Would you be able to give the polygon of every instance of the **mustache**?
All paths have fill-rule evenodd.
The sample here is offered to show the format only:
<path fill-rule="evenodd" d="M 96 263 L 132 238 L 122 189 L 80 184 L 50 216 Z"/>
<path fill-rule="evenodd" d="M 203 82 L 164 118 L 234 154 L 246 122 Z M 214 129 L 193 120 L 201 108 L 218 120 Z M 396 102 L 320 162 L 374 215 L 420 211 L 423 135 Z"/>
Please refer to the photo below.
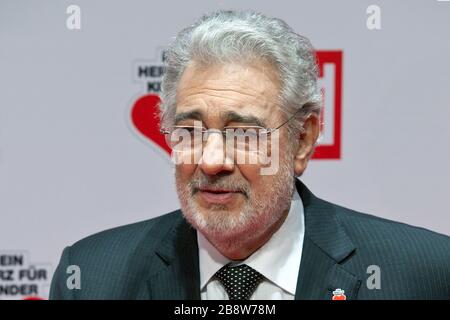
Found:
<path fill-rule="evenodd" d="M 216 176 L 212 178 L 207 177 L 203 175 L 201 175 L 189 181 L 189 186 L 191 191 L 193 195 L 201 189 L 225 189 L 243 193 L 247 198 L 251 190 L 250 189 L 249 184 L 239 179 L 233 178 L 229 176 Z"/>

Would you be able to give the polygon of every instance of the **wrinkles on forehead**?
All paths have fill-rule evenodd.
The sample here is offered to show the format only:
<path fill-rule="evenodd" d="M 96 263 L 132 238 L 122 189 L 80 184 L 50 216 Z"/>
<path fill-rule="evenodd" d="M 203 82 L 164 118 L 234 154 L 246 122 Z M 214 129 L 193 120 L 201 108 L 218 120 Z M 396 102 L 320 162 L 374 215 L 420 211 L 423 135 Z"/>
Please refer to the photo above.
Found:
<path fill-rule="evenodd" d="M 182 117 L 186 118 L 186 113 L 191 112 L 192 119 L 218 118 L 224 121 L 238 120 L 240 115 L 242 120 L 251 120 L 243 118 L 254 117 L 253 122 L 262 122 L 266 119 L 276 118 L 278 114 L 279 102 L 278 97 L 280 86 L 278 75 L 273 67 L 264 62 L 260 62 L 249 65 L 234 64 L 203 66 L 192 64 L 186 69 L 180 81 L 177 93 L 177 112 L 178 121 Z"/>

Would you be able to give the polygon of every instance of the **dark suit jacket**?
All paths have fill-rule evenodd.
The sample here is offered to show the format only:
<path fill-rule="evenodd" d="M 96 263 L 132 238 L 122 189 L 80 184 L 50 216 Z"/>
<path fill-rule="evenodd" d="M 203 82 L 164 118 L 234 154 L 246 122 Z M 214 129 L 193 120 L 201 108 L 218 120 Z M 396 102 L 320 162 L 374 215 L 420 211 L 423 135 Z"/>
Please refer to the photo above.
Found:
<path fill-rule="evenodd" d="M 450 238 L 424 229 L 403 224 L 360 213 L 338 206 L 315 197 L 301 182 L 297 181 L 297 189 L 303 201 L 305 216 L 305 234 L 295 299 L 331 299 L 333 289 L 342 288 L 348 299 L 450 299 Z M 145 221 L 104 231 L 88 237 L 64 249 L 59 265 L 53 277 L 50 295 L 50 299 L 200 299 L 198 249 L 195 231 L 184 219 L 180 210 Z M 81 272 L 81 289 L 68 290 L 66 283 L 70 275 L 66 272 L 68 265 L 79 265 Z M 380 267 L 380 289 L 369 289 L 367 281 L 371 274 L 366 271 L 371 264 Z"/>

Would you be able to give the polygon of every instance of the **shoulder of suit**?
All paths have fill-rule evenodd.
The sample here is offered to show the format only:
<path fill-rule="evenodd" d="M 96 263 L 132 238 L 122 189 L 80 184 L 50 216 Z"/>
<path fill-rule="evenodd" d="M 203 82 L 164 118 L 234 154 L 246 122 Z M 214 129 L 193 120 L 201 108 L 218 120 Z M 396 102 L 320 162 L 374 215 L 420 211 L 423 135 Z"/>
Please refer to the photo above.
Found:
<path fill-rule="evenodd" d="M 357 246 L 364 248 L 381 250 L 385 249 L 396 255 L 400 250 L 403 255 L 409 253 L 419 255 L 436 256 L 439 260 L 446 259 L 450 262 L 450 237 L 424 228 L 371 215 L 353 210 L 337 205 L 328 202 L 334 209 L 337 218 L 346 231 L 347 234 Z"/>
<path fill-rule="evenodd" d="M 156 245 L 161 238 L 170 231 L 176 222 L 183 219 L 181 211 L 177 210 L 172 212 L 150 219 L 109 229 L 93 234 L 76 242 L 70 246 L 71 255 L 88 256 L 103 255 L 115 252 L 124 254 L 128 252 L 132 252 L 145 241 L 148 246 Z"/>

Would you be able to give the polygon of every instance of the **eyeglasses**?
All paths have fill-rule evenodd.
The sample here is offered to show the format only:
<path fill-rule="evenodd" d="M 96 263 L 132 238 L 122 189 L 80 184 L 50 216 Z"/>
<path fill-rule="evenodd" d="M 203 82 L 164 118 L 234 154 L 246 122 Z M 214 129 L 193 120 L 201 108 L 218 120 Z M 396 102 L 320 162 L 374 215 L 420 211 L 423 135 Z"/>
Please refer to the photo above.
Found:
<path fill-rule="evenodd" d="M 199 120 L 194 122 L 194 126 L 177 125 L 160 129 L 160 132 L 165 135 L 165 139 L 168 146 L 175 152 L 184 152 L 194 150 L 198 150 L 204 143 L 208 141 L 210 135 L 214 133 L 220 134 L 225 139 L 227 147 L 231 147 L 235 150 L 239 151 L 260 153 L 262 150 L 266 151 L 271 142 L 271 135 L 292 120 L 302 108 L 300 108 L 288 119 L 275 128 L 266 128 L 259 126 L 225 126 L 223 130 L 215 129 L 206 129 Z M 299 130 L 303 130 L 302 126 Z"/>

